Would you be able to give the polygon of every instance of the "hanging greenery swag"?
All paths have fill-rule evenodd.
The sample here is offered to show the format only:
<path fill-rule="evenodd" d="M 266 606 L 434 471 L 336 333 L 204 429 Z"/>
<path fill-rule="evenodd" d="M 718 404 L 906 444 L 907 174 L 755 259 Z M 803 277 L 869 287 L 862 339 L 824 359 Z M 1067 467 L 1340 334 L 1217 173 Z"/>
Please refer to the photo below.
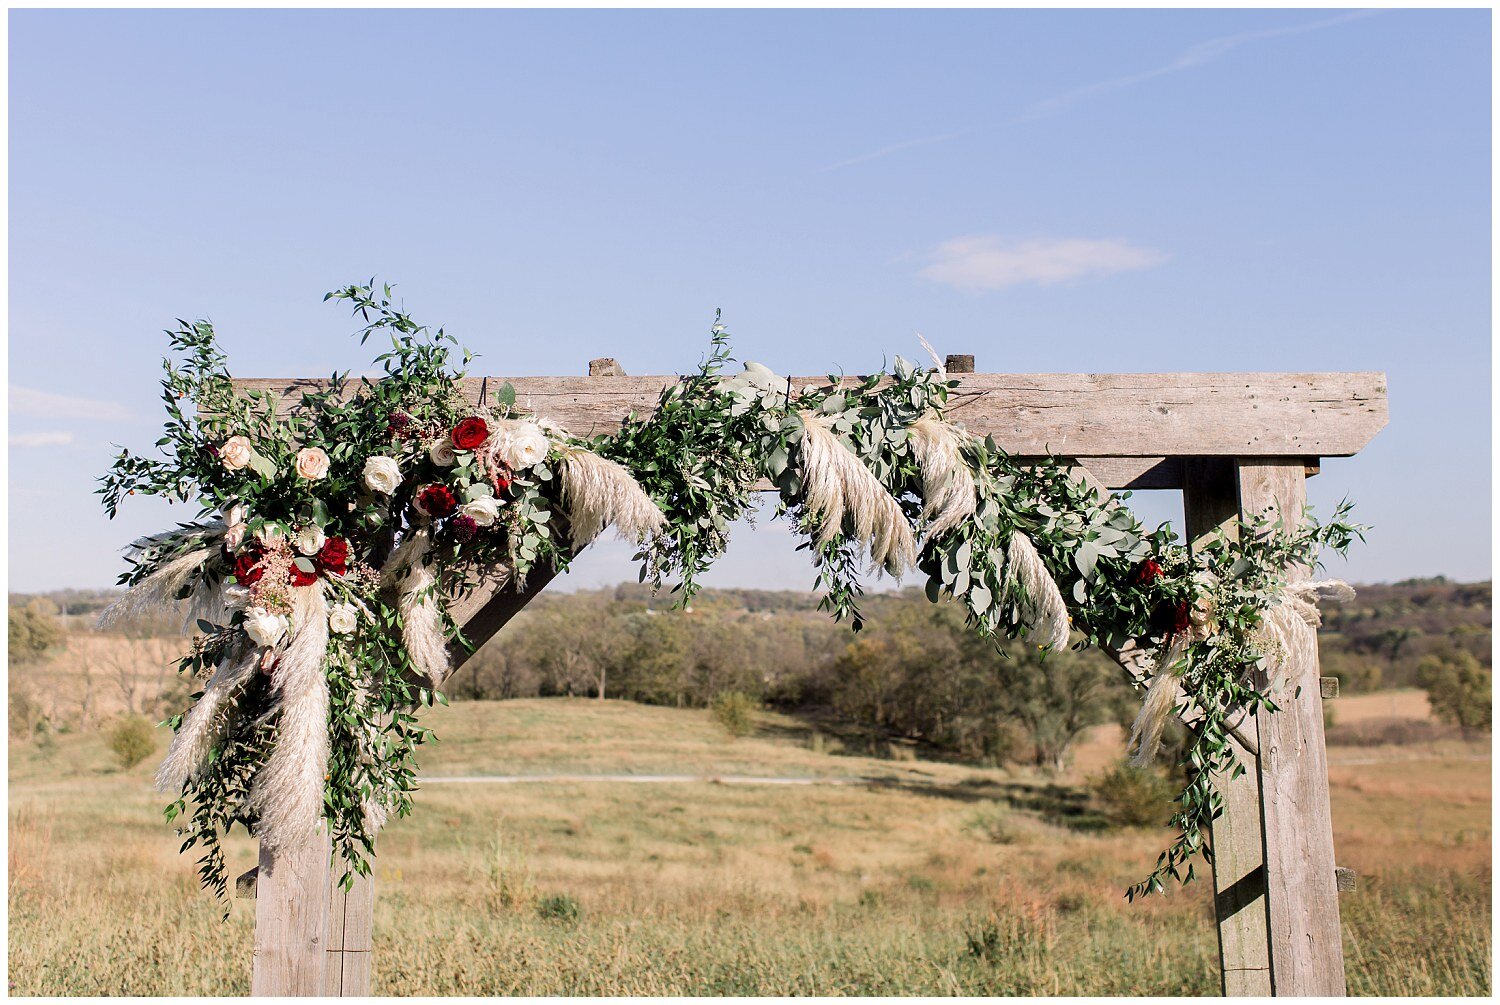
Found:
<path fill-rule="evenodd" d="M 1220 530 L 1189 553 L 1165 524 L 1148 532 L 1123 504 L 1056 458 L 1020 464 L 989 438 L 972 435 L 944 415 L 955 380 L 897 357 L 889 373 L 798 388 L 755 362 L 730 375 L 730 336 L 716 319 L 702 366 L 665 389 L 651 415 L 631 415 L 616 434 L 581 438 L 521 409 L 509 384 L 477 406 L 462 395 L 452 356 L 473 360 L 446 331 L 417 324 L 374 280 L 326 294 L 353 307 L 361 339 L 389 339 L 378 380 L 342 373 L 283 412 L 272 393 L 236 394 L 209 322 L 177 322 L 162 385 L 167 416 L 157 458 L 121 451 L 99 490 L 111 518 L 125 497 L 139 493 L 199 503 L 198 519 L 131 545 L 125 594 L 106 619 L 185 600 L 194 644 L 180 667 L 202 682 L 190 708 L 168 720 L 175 736 L 157 776 L 188 849 L 198 847 L 201 882 L 222 897 L 227 885 L 221 838 L 237 822 L 272 848 L 296 845 L 326 827 L 349 881 L 369 871 L 375 835 L 387 818 L 411 811 L 416 747 L 430 737 L 415 710 L 439 701 L 451 647 L 468 645 L 448 611 L 484 571 L 499 568 L 515 590 L 537 569 L 558 570 L 609 525 L 640 546 L 641 578 L 689 600 L 766 478 L 812 556 L 824 608 L 859 629 L 863 570 L 923 576 L 929 600 L 959 603 L 972 630 L 998 644 L 1013 638 L 1046 650 L 1095 645 L 1118 657 L 1145 698 L 1130 739 L 1137 761 L 1149 759 L 1171 714 L 1190 720 L 1172 841 L 1130 898 L 1192 879 L 1195 859 L 1210 854 L 1202 834 L 1222 805 L 1211 777 L 1241 771 L 1230 737 L 1241 717 L 1275 707 L 1265 686 L 1316 619 L 1316 587 L 1287 586 L 1285 568 L 1312 565 L 1323 547 L 1342 552 L 1361 534 L 1342 503 L 1328 523 L 1259 518 Z"/>

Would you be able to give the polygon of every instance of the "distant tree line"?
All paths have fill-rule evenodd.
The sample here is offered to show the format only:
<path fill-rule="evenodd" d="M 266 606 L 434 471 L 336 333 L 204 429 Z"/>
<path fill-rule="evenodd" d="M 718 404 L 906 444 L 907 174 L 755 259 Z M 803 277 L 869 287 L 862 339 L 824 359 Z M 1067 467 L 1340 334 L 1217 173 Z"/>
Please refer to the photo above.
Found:
<path fill-rule="evenodd" d="M 1099 723 L 1128 720 L 1137 705 L 1115 664 L 1096 652 L 1040 654 L 1021 640 L 1006 644 L 1004 653 L 965 630 L 956 609 L 930 603 L 915 589 L 865 597 L 866 629 L 857 635 L 818 610 L 817 597 L 803 592 L 707 589 L 685 609 L 674 609 L 673 599 L 632 584 L 605 590 L 543 594 L 468 662 L 444 688 L 452 699 L 500 699 L 563 695 L 616 698 L 679 707 L 731 707 L 730 695 L 852 727 L 871 739 L 921 744 L 970 760 L 1061 766 L 1081 731 Z M 1353 604 L 1328 606 L 1320 635 L 1323 673 L 1338 677 L 1350 692 L 1393 687 L 1423 687 L 1429 692 L 1436 715 L 1467 730 L 1490 729 L 1491 586 L 1434 579 L 1363 587 Z M 63 626 L 78 631 L 111 599 L 112 590 L 40 596 L 10 595 L 10 639 L 12 666 L 41 660 L 60 649 Z M 122 688 L 129 711 L 156 711 L 149 697 L 134 692 L 157 678 L 133 666 L 147 657 L 121 648 L 120 666 L 104 672 Z M 181 618 L 167 615 L 116 629 L 133 648 L 176 631 Z"/>

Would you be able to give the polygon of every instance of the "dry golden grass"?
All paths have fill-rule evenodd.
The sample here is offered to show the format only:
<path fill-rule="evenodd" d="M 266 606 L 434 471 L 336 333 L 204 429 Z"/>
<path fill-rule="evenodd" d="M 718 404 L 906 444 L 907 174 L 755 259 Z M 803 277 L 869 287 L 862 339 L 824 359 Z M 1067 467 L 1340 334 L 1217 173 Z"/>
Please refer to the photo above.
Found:
<path fill-rule="evenodd" d="M 580 699 L 465 704 L 431 714 L 443 740 L 423 758 L 427 775 L 602 773 L 873 777 L 883 784 L 850 787 L 598 782 L 428 785 L 413 818 L 395 823 L 384 836 L 377 871 L 375 992 L 382 994 L 804 994 L 1211 994 L 1217 990 L 1217 954 L 1206 883 L 1133 905 L 1119 895 L 1153 860 L 1163 832 L 1086 830 L 1077 780 L 915 761 L 887 761 L 814 753 L 805 727 L 783 716 L 763 715 L 756 736 L 731 741 L 706 713 Z M 196 890 L 191 860 L 180 858 L 149 786 L 150 764 L 118 772 L 95 735 L 63 736 L 50 760 L 30 746 L 11 745 L 10 979 L 21 994 L 242 994 L 248 991 L 252 911 L 243 901 L 221 925 L 214 902 Z M 1427 762 L 1334 768 L 1332 775 L 1340 860 L 1361 872 L 1360 890 L 1342 900 L 1352 992 L 1485 994 L 1489 991 L 1489 768 L 1472 745 Z M 230 843 L 233 869 L 253 865 L 252 845 L 241 836 Z"/>

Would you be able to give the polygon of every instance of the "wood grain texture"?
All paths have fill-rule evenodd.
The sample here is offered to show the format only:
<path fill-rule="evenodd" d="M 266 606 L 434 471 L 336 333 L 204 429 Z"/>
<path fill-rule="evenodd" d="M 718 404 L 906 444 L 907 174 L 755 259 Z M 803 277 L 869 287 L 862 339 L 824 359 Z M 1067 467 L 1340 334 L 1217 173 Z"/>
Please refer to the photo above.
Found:
<path fill-rule="evenodd" d="M 1383 373 L 1252 373 L 961 375 L 948 414 L 978 434 L 992 434 L 1005 450 L 1020 455 L 1109 456 L 1348 456 L 1360 450 L 1387 422 L 1386 381 Z M 654 410 L 661 390 L 677 377 L 592 376 L 588 377 L 489 377 L 491 388 L 507 378 L 515 388 L 519 407 L 549 417 L 579 436 L 614 432 L 631 412 L 645 415 Z M 241 391 L 271 390 L 285 410 L 295 406 L 303 392 L 323 387 L 325 380 L 244 379 L 234 382 Z M 792 377 L 793 387 L 828 385 L 827 376 Z M 481 379 L 469 378 L 461 386 L 471 401 L 478 401 Z M 860 377 L 843 377 L 844 385 L 857 384 Z"/>
<path fill-rule="evenodd" d="M 1241 727 L 1254 741 L 1255 752 L 1242 743 L 1235 752 L 1244 771 L 1235 778 L 1228 773 L 1215 774 L 1214 783 L 1223 803 L 1222 814 L 1211 823 L 1210 832 L 1213 860 L 1214 906 L 1220 954 L 1222 991 L 1226 996 L 1264 996 L 1272 994 L 1270 962 L 1270 925 L 1267 905 L 1258 756 L 1258 723 L 1248 717 Z M 1184 482 L 1185 532 L 1191 548 L 1198 547 L 1205 536 L 1238 518 L 1239 512 L 1237 473 L 1232 459 L 1196 458 L 1185 461 Z"/>
<path fill-rule="evenodd" d="M 329 903 L 327 917 L 327 939 L 322 994 L 334 997 L 363 997 L 369 994 L 371 974 L 373 931 L 374 877 L 354 876 L 352 887 L 346 892 L 340 883 L 344 870 L 341 864 L 335 864 L 328 869 Z"/>
<path fill-rule="evenodd" d="M 298 847 L 276 855 L 261 846 L 256 884 L 256 918 L 251 989 L 254 996 L 314 996 L 323 995 L 329 899 L 330 841 L 325 833 Z"/>
<path fill-rule="evenodd" d="M 1346 994 L 1318 665 L 1315 646 L 1312 659 L 1287 668 L 1288 684 L 1271 695 L 1281 710 L 1258 713 L 1262 815 L 1264 834 L 1268 911 L 1271 929 L 1271 974 L 1274 995 L 1327 996 Z M 1299 521 L 1306 498 L 1303 465 L 1265 457 L 1238 461 L 1241 508 L 1244 517 L 1281 514 L 1289 523 Z M 1293 581 L 1308 578 L 1307 568 L 1288 570 Z"/>

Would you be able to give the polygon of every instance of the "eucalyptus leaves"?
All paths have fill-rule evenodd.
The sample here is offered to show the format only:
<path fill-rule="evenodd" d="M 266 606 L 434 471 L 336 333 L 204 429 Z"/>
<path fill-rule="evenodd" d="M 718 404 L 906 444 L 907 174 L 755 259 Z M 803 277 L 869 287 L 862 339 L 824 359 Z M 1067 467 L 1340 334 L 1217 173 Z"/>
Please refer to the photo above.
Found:
<path fill-rule="evenodd" d="M 1203 827 L 1218 809 L 1211 774 L 1232 769 L 1231 719 L 1266 704 L 1250 672 L 1279 658 L 1266 616 L 1284 600 L 1283 568 L 1357 536 L 1342 507 L 1328 526 L 1252 526 L 1216 539 L 1190 557 L 1165 526 L 1147 532 L 1117 498 L 1103 496 L 1057 459 L 1024 466 L 943 416 L 954 381 L 897 357 L 892 373 L 798 387 L 755 363 L 731 375 L 728 336 L 718 323 L 699 371 L 666 388 L 651 415 L 629 417 L 618 433 L 586 440 L 519 410 L 508 386 L 477 407 L 460 393 L 451 337 L 417 324 L 372 283 L 333 292 L 362 318 L 361 338 L 389 337 L 379 381 L 339 375 L 284 414 L 269 396 L 237 397 L 208 323 L 178 324 L 163 386 L 168 417 L 159 461 L 122 453 L 100 489 L 110 513 L 135 491 L 199 502 L 199 521 L 137 543 L 125 605 L 191 599 L 200 636 L 182 668 L 206 678 L 193 707 L 171 721 L 177 734 L 159 780 L 179 795 L 168 816 L 191 813 L 184 847 L 201 845 L 204 883 L 224 890 L 220 835 L 238 822 L 275 846 L 327 825 L 350 869 L 365 872 L 378 827 L 411 808 L 414 748 L 428 737 L 411 712 L 438 699 L 449 646 L 462 643 L 447 607 L 475 571 L 499 567 L 518 589 L 533 568 L 560 569 L 608 525 L 640 544 L 641 577 L 691 595 L 766 478 L 813 557 L 824 608 L 859 627 L 863 571 L 922 575 L 930 599 L 957 602 L 972 629 L 988 639 L 1022 638 L 1049 651 L 1071 645 L 1150 653 L 1154 683 L 1136 746 L 1145 753 L 1164 714 L 1191 707 L 1195 716 L 1173 844 L 1132 894 L 1160 889 L 1166 877 L 1190 878 Z"/>

